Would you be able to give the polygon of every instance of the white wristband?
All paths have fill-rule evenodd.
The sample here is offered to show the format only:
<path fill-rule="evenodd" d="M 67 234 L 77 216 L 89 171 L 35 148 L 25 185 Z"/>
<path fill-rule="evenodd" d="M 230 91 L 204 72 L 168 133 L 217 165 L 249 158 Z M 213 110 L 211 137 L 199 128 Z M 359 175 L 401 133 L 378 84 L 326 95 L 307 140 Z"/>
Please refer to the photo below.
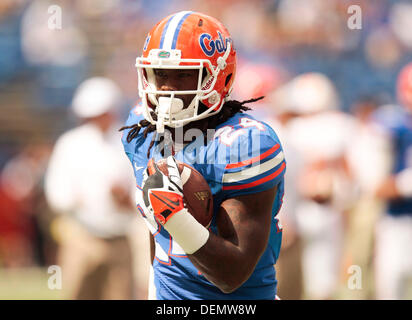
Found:
<path fill-rule="evenodd" d="M 193 254 L 203 246 L 207 241 L 209 237 L 209 231 L 201 224 L 184 208 L 179 212 L 175 213 L 167 222 L 164 227 L 170 234 L 173 238 L 182 248 L 187 254 Z"/>

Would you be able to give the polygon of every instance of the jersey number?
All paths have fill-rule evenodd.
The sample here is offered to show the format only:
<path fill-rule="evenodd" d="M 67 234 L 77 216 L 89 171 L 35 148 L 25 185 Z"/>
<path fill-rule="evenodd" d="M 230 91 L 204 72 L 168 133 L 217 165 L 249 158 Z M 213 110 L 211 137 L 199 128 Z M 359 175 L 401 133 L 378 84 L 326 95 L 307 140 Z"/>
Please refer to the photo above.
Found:
<path fill-rule="evenodd" d="M 177 242 L 169 236 L 168 251 L 168 252 L 165 251 L 160 244 L 156 239 L 156 237 L 154 237 L 155 243 L 155 257 L 159 262 L 163 264 L 170 265 L 171 261 L 170 257 L 172 256 L 174 257 L 187 258 L 186 254 Z"/>
<path fill-rule="evenodd" d="M 241 129 L 234 129 L 233 126 L 228 125 L 221 128 L 217 130 L 216 135 L 216 137 L 219 137 L 221 143 L 225 144 L 225 145 L 229 146 L 241 135 L 246 133 L 246 131 L 240 128 Z M 240 119 L 239 124 L 242 128 L 246 128 L 255 127 L 259 130 L 262 131 L 266 129 L 262 123 L 255 120 L 248 118 L 244 117 Z"/>

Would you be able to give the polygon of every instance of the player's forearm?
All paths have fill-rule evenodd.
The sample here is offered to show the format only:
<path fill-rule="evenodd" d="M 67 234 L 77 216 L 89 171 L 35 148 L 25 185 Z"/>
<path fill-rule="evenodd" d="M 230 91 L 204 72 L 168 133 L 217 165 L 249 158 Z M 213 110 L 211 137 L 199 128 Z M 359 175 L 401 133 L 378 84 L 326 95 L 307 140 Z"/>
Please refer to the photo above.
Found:
<path fill-rule="evenodd" d="M 221 206 L 217 221 L 218 235 L 211 232 L 207 242 L 197 251 L 192 255 L 188 255 L 192 262 L 204 276 L 218 287 L 224 292 L 232 292 L 240 286 L 250 277 L 266 247 L 270 232 L 271 210 L 276 187 L 256 195 L 249 195 L 236 198 L 227 199 Z M 244 203 L 248 203 L 246 207 Z"/>
<path fill-rule="evenodd" d="M 194 219 L 192 215 L 183 209 L 182 211 L 170 218 L 164 227 L 172 236 L 174 240 L 181 246 L 197 269 L 211 282 L 226 293 L 232 292 L 247 280 L 252 272 L 260 256 L 264 249 L 264 243 L 254 238 L 255 243 L 262 243 L 258 250 L 250 246 L 250 241 L 240 241 L 240 236 L 235 233 L 228 236 L 222 237 L 219 231 L 219 236 L 209 231 Z M 251 240 L 253 237 L 246 237 Z"/>
<path fill-rule="evenodd" d="M 193 254 L 188 256 L 191 261 L 198 270 L 212 283 L 225 293 L 229 293 L 232 292 L 242 285 L 251 275 L 261 255 L 247 255 L 241 248 L 230 241 L 223 238 L 212 233 L 211 232 L 209 238 L 205 245 Z"/>

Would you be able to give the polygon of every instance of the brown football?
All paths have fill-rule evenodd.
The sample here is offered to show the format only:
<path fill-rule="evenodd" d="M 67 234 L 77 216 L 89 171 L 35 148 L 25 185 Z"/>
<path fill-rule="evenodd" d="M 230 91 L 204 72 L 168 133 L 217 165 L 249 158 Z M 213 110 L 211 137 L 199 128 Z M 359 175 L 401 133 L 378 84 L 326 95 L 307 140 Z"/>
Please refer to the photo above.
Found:
<path fill-rule="evenodd" d="M 204 226 L 209 228 L 213 214 L 213 197 L 209 185 L 201 174 L 195 169 L 189 165 L 176 160 L 182 180 L 183 186 L 184 201 L 188 210 L 196 220 Z M 166 159 L 161 159 L 156 163 L 163 174 L 168 175 Z"/>

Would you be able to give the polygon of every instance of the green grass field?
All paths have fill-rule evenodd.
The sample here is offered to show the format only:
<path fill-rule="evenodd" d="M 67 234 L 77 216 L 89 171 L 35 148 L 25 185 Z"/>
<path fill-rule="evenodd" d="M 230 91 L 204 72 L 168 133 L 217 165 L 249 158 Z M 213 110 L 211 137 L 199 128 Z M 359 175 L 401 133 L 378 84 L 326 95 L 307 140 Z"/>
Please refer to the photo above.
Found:
<path fill-rule="evenodd" d="M 48 280 L 50 276 L 47 272 L 47 268 L 29 268 L 25 269 L 0 269 L 0 300 L 59 300 L 63 299 L 63 290 L 52 290 L 48 288 Z M 361 292 L 355 292 L 341 286 L 341 289 L 334 299 L 342 300 L 351 299 L 359 299 L 358 294 Z M 412 278 L 406 286 L 407 290 L 407 297 L 412 297 Z"/>
<path fill-rule="evenodd" d="M 50 276 L 47 272 L 47 268 L 29 268 L 27 269 L 0 269 L 0 300 L 13 300 L 17 299 L 26 300 L 51 300 L 62 299 L 62 290 L 52 290 L 48 288 L 48 280 Z"/>

